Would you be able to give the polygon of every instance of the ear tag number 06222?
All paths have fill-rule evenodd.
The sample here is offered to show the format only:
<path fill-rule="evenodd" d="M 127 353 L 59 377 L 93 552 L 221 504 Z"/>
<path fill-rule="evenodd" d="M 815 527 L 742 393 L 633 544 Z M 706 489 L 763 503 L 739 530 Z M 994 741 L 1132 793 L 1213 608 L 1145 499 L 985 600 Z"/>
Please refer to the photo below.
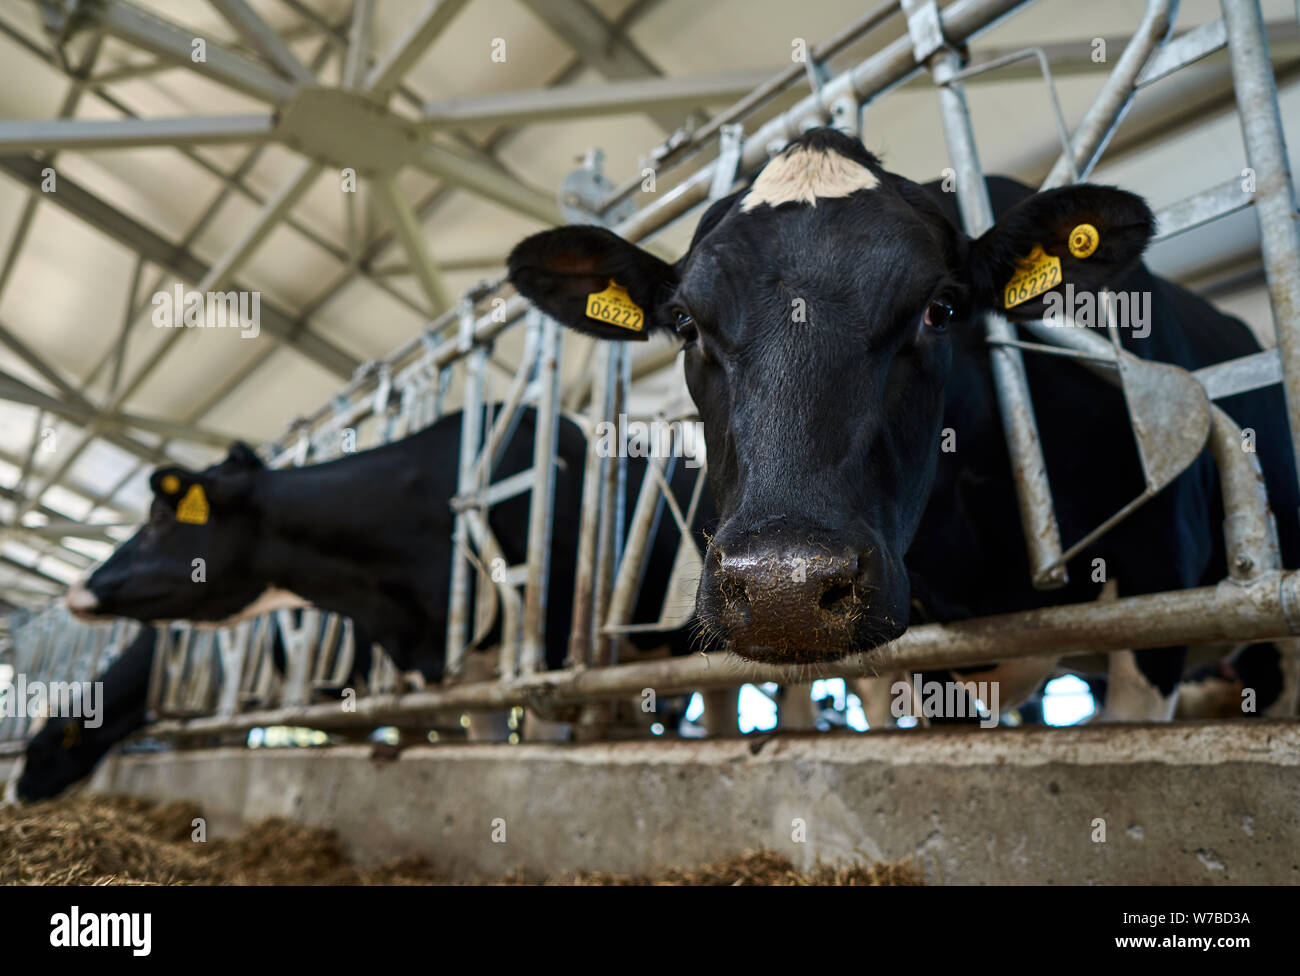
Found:
<path fill-rule="evenodd" d="M 626 289 L 611 279 L 607 288 L 600 292 L 592 293 L 587 296 L 586 315 L 590 318 L 615 326 L 638 332 L 642 330 L 644 322 L 644 311 L 631 299 Z"/>
<path fill-rule="evenodd" d="M 1004 288 L 1004 307 L 1009 309 L 1026 301 L 1060 284 L 1062 279 L 1060 258 L 1045 253 L 1041 245 L 1036 244 L 1028 257 L 1017 262 L 1017 269 Z"/>

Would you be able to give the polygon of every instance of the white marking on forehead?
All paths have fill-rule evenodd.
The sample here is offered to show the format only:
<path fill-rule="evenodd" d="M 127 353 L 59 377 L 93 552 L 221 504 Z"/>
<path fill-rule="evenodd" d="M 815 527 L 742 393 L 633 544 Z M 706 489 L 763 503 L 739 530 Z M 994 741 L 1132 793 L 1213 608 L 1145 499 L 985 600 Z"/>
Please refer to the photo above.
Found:
<path fill-rule="evenodd" d="M 746 212 L 764 203 L 774 207 L 787 202 L 795 202 L 815 206 L 817 198 L 845 197 L 858 190 L 876 188 L 879 184 L 879 178 L 866 166 L 835 151 L 799 147 L 774 157 L 762 170 L 741 202 L 741 211 Z"/>

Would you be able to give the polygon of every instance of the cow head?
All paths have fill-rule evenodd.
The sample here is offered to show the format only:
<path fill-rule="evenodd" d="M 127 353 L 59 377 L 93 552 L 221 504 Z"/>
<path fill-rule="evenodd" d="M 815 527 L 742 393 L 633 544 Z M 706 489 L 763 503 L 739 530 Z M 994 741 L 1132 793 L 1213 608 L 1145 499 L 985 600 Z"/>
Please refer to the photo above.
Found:
<path fill-rule="evenodd" d="M 147 522 L 83 582 L 70 587 L 66 600 L 71 611 L 84 618 L 123 616 L 145 621 L 172 619 L 223 621 L 241 614 L 268 588 L 268 581 L 259 578 L 256 544 L 259 540 L 258 484 L 266 469 L 249 447 L 237 443 L 222 462 L 197 473 L 176 466 L 157 469 L 149 480 L 154 496 Z"/>
<path fill-rule="evenodd" d="M 83 728 L 79 720 L 70 718 L 50 720 L 27 744 L 19 776 L 14 782 L 14 799 L 24 802 L 32 802 L 57 796 L 67 787 L 85 777 L 94 767 L 100 755 L 91 753 L 82 742 Z"/>
<path fill-rule="evenodd" d="M 781 663 L 819 662 L 870 649 L 903 633 L 909 621 L 909 584 L 903 562 L 933 485 L 947 383 L 957 355 L 982 356 L 980 315 L 993 308 L 1017 318 L 1043 317 L 1046 293 L 1006 298 L 1006 287 L 1035 247 L 1058 264 L 1052 291 L 1069 282 L 1081 290 L 1096 290 L 1137 258 L 1152 232 L 1152 213 L 1138 197 L 1112 188 L 1079 185 L 1030 196 L 976 240 L 951 225 L 924 188 L 886 171 L 858 142 L 832 130 L 814 130 L 773 158 L 749 187 L 712 205 L 697 227 L 689 252 L 673 266 L 599 227 L 565 227 L 536 235 L 519 244 L 509 259 L 510 279 L 520 292 L 557 320 L 589 334 L 618 340 L 676 333 L 684 348 L 686 380 L 703 422 L 720 527 L 710 543 L 696 602 L 701 621 L 744 658 Z M 1078 239 L 1085 224 L 1097 239 Z"/>

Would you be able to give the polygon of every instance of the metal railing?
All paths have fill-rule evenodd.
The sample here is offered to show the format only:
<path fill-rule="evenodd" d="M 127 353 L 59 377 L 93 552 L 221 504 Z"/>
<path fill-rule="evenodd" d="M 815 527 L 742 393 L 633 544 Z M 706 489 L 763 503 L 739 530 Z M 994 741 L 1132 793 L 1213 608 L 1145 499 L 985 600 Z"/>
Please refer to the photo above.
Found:
<path fill-rule="evenodd" d="M 655 689 L 660 695 L 790 678 L 782 667 L 752 665 L 739 673 L 719 654 L 619 663 L 619 636 L 627 632 L 652 512 L 666 506 L 682 528 L 682 545 L 693 547 L 688 512 L 666 499 L 663 471 L 651 463 L 623 539 L 626 459 L 602 457 L 591 445 L 584 483 L 568 667 L 544 671 L 545 613 L 559 388 L 560 329 L 496 280 L 476 290 L 383 362 L 368 364 L 330 401 L 262 450 L 273 467 L 337 454 L 342 432 L 373 418 L 381 442 L 414 432 L 440 417 L 458 376 L 462 431 L 445 682 L 437 688 L 404 692 L 391 664 L 378 652 L 367 694 L 349 711 L 315 693 L 338 678 L 352 660 L 345 627 L 335 616 L 307 610 L 297 622 L 287 612 L 203 639 L 176 624 L 157 657 L 150 696 L 154 734 L 181 738 L 283 723 L 335 728 L 424 723 L 466 711 L 568 705 L 585 707 L 583 722 L 602 724 L 598 703 Z M 1223 18 L 1168 42 L 1177 6 L 1175 0 L 1148 0 L 1143 19 L 1044 183 L 1045 188 L 1089 174 L 1138 92 L 1225 46 L 1229 53 L 1247 156 L 1258 177 L 1254 191 L 1223 182 L 1158 213 L 1158 241 L 1253 205 L 1258 221 L 1278 348 L 1189 374 L 1168 366 L 1151 368 L 1092 330 L 1025 325 L 1036 342 L 1023 342 L 1001 315 L 987 321 L 1007 442 L 1016 470 L 1021 515 L 1035 586 L 1063 585 L 1065 560 L 1153 495 L 1209 444 L 1223 487 L 1230 575 L 1218 586 L 918 627 L 865 659 L 828 665 L 824 677 L 989 663 L 1003 659 L 1229 640 L 1281 638 L 1300 633 L 1300 575 L 1282 569 L 1254 456 L 1238 449 L 1239 428 L 1210 401 L 1280 381 L 1286 392 L 1293 442 L 1300 443 L 1300 235 L 1262 18 L 1255 0 L 1222 0 Z M 636 212 L 606 222 L 627 240 L 643 240 L 758 170 L 774 151 L 811 125 L 838 123 L 855 132 L 858 108 L 928 68 L 936 84 L 963 222 L 975 234 L 992 222 L 965 97 L 962 45 L 1030 0 L 958 0 L 941 10 L 928 0 L 903 0 L 908 33 L 833 78 L 812 71 L 813 92 L 743 135 L 742 120 L 793 79 L 771 82 L 727 112 L 718 132 L 723 150 Z M 1021 355 L 1044 351 L 1066 355 L 1125 387 L 1148 487 L 1144 494 L 1070 548 L 1060 540 Z M 468 616 L 475 561 L 489 565 L 501 550 L 486 522 L 490 503 L 531 490 L 528 560 L 494 581 L 504 624 L 497 679 L 463 681 L 465 651 L 475 635 Z M 53 611 L 14 631 L 12 663 L 40 675 L 69 669 L 56 644 L 81 633 L 101 634 L 73 658 L 83 676 L 128 627 L 76 628 Z M 608 343 L 591 362 L 589 420 L 610 420 L 626 410 L 632 372 L 626 344 Z M 538 409 L 533 469 L 492 485 L 485 461 L 522 406 Z M 494 341 L 518 328 L 524 330 L 523 355 L 493 420 L 487 370 Z M 282 680 L 268 676 L 269 628 L 280 627 L 289 664 Z M 620 212 L 626 186 L 591 206 L 591 221 Z M 846 35 L 855 37 L 887 19 L 875 10 Z M 0 740 L 21 738 L 22 724 L 0 722 Z M 986 65 L 988 71 L 1035 51 L 1030 49 Z"/>

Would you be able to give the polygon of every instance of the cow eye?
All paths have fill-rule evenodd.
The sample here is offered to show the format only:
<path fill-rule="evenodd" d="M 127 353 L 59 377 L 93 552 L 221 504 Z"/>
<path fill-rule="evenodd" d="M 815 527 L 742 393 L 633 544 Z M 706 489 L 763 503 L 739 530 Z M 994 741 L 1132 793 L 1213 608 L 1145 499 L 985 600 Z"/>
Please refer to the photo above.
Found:
<path fill-rule="evenodd" d="M 693 343 L 698 337 L 698 329 L 692 316 L 685 312 L 680 310 L 675 313 L 675 322 L 674 327 L 677 335 L 687 344 Z"/>
<path fill-rule="evenodd" d="M 923 321 L 926 325 L 939 331 L 945 330 L 954 313 L 952 305 L 943 300 L 936 300 L 929 303 L 925 309 Z"/>

